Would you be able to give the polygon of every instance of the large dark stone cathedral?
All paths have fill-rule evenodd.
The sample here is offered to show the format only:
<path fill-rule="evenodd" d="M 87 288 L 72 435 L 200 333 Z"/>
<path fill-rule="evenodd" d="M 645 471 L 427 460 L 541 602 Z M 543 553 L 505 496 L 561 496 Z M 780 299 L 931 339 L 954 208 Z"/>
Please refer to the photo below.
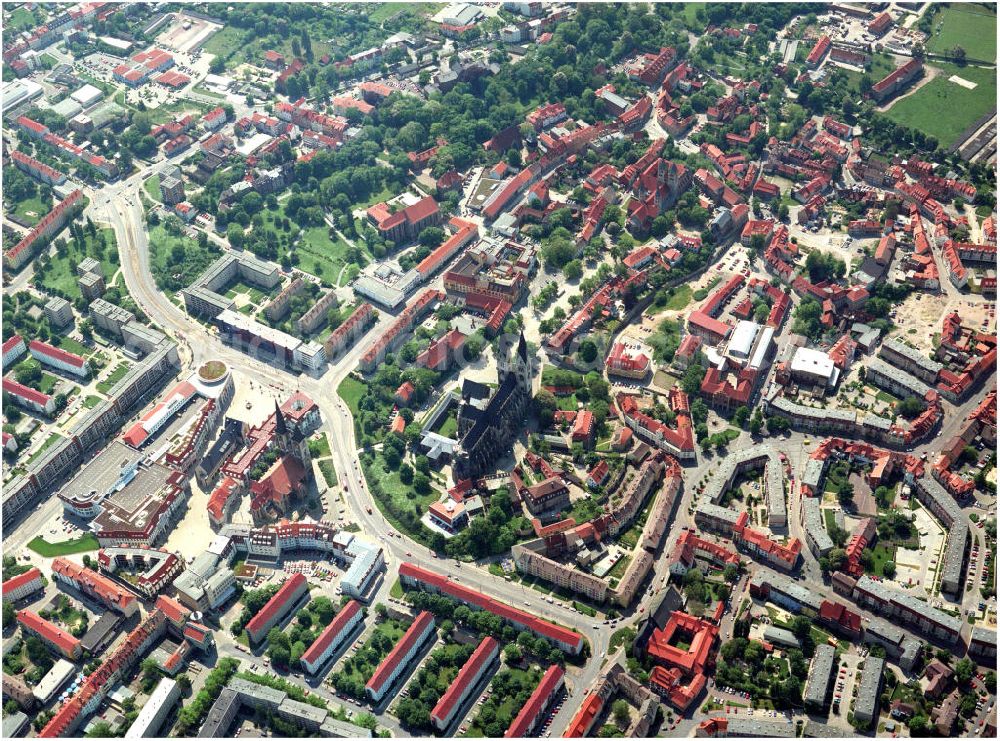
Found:
<path fill-rule="evenodd" d="M 455 453 L 453 465 L 453 476 L 456 481 L 480 476 L 489 472 L 495 461 L 509 451 L 512 441 L 523 428 L 523 420 L 531 401 L 533 371 L 531 358 L 522 332 L 515 351 L 507 357 L 497 361 L 499 386 L 491 397 L 489 386 L 466 380 L 462 388 L 462 401 L 458 415 L 459 444 Z"/>

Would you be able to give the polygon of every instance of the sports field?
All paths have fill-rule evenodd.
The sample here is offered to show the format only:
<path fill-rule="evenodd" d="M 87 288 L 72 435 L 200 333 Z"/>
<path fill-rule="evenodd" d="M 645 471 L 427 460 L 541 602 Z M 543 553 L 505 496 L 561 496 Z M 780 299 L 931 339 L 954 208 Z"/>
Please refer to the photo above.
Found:
<path fill-rule="evenodd" d="M 995 11 L 980 5 L 951 4 L 940 6 L 932 19 L 931 34 L 927 41 L 927 48 L 929 52 L 945 54 L 959 45 L 964 49 L 969 60 L 996 62 L 996 45 L 997 19 Z"/>
<path fill-rule="evenodd" d="M 939 71 L 937 77 L 912 94 L 899 99 L 884 115 L 899 124 L 918 129 L 928 135 L 936 136 L 942 148 L 949 146 L 970 126 L 987 113 L 995 109 L 997 90 L 996 70 L 969 66 L 960 67 L 947 64 L 934 64 Z M 953 75 L 976 84 L 975 89 L 970 90 L 948 79 Z"/>

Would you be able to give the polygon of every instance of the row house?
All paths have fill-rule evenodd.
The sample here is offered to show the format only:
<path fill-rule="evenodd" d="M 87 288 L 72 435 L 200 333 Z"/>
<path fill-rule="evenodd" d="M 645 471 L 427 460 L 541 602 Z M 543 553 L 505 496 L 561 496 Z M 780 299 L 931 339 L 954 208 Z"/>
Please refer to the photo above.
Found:
<path fill-rule="evenodd" d="M 311 675 L 317 675 L 324 664 L 344 645 L 346 640 L 352 633 L 357 625 L 363 622 L 364 614 L 360 604 L 352 599 L 343 606 L 331 622 L 323 630 L 302 655 L 301 660 L 304 669 Z"/>
<path fill-rule="evenodd" d="M 531 736 L 537 731 L 540 721 L 545 717 L 555 701 L 565 688 L 565 672 L 562 667 L 557 664 L 553 664 L 546 671 L 528 699 L 521 707 L 518 713 L 505 733 L 503 738 L 525 738 Z"/>
<path fill-rule="evenodd" d="M 462 667 L 431 712 L 431 721 L 439 732 L 444 732 L 451 724 L 459 711 L 470 697 L 488 671 L 499 660 L 499 645 L 495 638 L 486 635 Z"/>
<path fill-rule="evenodd" d="M 2 584 L 2 596 L 4 601 L 14 603 L 44 588 L 45 582 L 41 572 L 37 567 L 32 567 L 23 573 L 5 580 Z"/>

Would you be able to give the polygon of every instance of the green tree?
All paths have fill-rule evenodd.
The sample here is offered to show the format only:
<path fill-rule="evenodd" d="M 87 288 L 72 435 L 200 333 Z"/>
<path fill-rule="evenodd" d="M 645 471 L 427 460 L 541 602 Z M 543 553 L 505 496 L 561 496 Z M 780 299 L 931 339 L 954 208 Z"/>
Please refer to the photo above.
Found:
<path fill-rule="evenodd" d="M 612 713 L 615 723 L 619 729 L 624 729 L 628 726 L 630 715 L 629 706 L 626 700 L 619 698 L 612 703 Z"/>

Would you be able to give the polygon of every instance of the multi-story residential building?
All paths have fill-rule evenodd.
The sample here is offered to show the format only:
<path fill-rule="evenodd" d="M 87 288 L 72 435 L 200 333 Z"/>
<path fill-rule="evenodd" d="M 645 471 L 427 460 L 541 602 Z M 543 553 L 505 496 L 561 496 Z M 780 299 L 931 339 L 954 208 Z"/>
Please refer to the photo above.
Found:
<path fill-rule="evenodd" d="M 83 201 L 83 193 L 79 190 L 75 190 L 59 203 L 47 214 L 18 242 L 4 252 L 4 266 L 9 270 L 16 271 L 25 265 L 34 255 L 36 247 L 40 247 L 59 232 L 68 221 L 75 217 Z"/>
<path fill-rule="evenodd" d="M 809 669 L 803 693 L 803 699 L 806 705 L 820 712 L 824 712 L 830 697 L 833 684 L 833 675 L 837 664 L 835 647 L 828 644 L 822 644 L 816 648 Z"/>
<path fill-rule="evenodd" d="M 553 664 L 546 671 L 539 683 L 526 702 L 520 709 L 517 715 L 505 733 L 504 738 L 525 738 L 531 736 L 536 730 L 540 721 L 565 687 L 565 672 L 559 665 Z"/>
<path fill-rule="evenodd" d="M 805 534 L 806 543 L 817 558 L 825 557 L 835 546 L 827 531 L 820 506 L 820 499 L 813 497 L 803 497 L 800 510 L 800 523 Z"/>
<path fill-rule="evenodd" d="M 459 711 L 471 696 L 491 667 L 496 664 L 499 657 L 499 645 L 495 638 L 488 636 L 483 639 L 463 666 L 431 712 L 431 721 L 437 730 L 443 733 L 451 725 Z"/>
<path fill-rule="evenodd" d="M 852 588 L 852 598 L 863 606 L 877 613 L 893 618 L 905 625 L 911 626 L 932 637 L 952 642 L 959 640 L 962 624 L 960 619 L 931 606 L 926 602 L 911 594 L 887 587 L 884 583 L 866 575 L 859 578 Z"/>
<path fill-rule="evenodd" d="M 301 661 L 306 671 L 313 675 L 318 674 L 323 665 L 343 646 L 345 641 L 351 634 L 356 626 L 363 621 L 364 615 L 361 605 L 357 601 L 352 599 L 342 607 L 330 624 L 326 627 L 302 655 Z"/>
<path fill-rule="evenodd" d="M 378 704 L 385 698 L 388 691 L 434 634 L 435 626 L 434 616 L 426 610 L 420 613 L 383 661 L 378 666 L 366 685 L 366 693 L 373 704 Z"/>
<path fill-rule="evenodd" d="M 23 631 L 27 634 L 36 636 L 66 659 L 77 660 L 82 654 L 82 649 L 79 640 L 66 631 L 35 613 L 28 610 L 19 610 L 17 614 L 17 621 Z"/>
<path fill-rule="evenodd" d="M 879 705 L 884 679 L 885 659 L 870 655 L 865 658 L 865 664 L 862 671 L 858 694 L 854 706 L 854 717 L 856 721 L 866 728 L 879 716 Z"/>
<path fill-rule="evenodd" d="M 45 583 L 41 571 L 36 567 L 32 567 L 23 573 L 5 580 L 2 584 L 2 596 L 4 601 L 14 603 L 44 588 Z"/>
<path fill-rule="evenodd" d="M 29 350 L 32 356 L 41 363 L 81 379 L 90 375 L 90 368 L 85 358 L 39 340 L 32 340 L 29 344 Z"/>
<path fill-rule="evenodd" d="M 260 644 L 266 637 L 269 630 L 280 623 L 285 617 L 299 606 L 303 596 L 308 595 L 308 583 L 305 577 L 300 573 L 296 573 L 282 584 L 281 588 L 247 624 L 246 628 L 251 644 Z"/>
<path fill-rule="evenodd" d="M 574 655 L 578 655 L 583 647 L 583 638 L 580 634 L 559 626 L 479 592 L 468 588 L 443 576 L 409 563 L 402 563 L 399 570 L 400 578 L 404 586 L 442 594 L 473 608 L 485 610 L 499 616 L 506 622 L 519 629 L 528 631 L 539 637 L 544 638 L 557 647 Z"/>
<path fill-rule="evenodd" d="M 18 335 L 15 335 L 3 342 L 2 349 L 2 366 L 5 371 L 27 351 L 27 346 L 22 337 Z"/>
<path fill-rule="evenodd" d="M 52 563 L 52 574 L 54 579 L 75 589 L 109 609 L 116 611 L 128 617 L 139 612 L 139 602 L 131 592 L 124 587 L 92 570 L 59 556 Z"/>
<path fill-rule="evenodd" d="M 56 407 L 54 397 L 19 383 L 11 378 L 4 378 L 2 382 L 2 389 L 4 394 L 9 395 L 14 402 L 39 414 L 50 416 L 54 414 Z"/>

